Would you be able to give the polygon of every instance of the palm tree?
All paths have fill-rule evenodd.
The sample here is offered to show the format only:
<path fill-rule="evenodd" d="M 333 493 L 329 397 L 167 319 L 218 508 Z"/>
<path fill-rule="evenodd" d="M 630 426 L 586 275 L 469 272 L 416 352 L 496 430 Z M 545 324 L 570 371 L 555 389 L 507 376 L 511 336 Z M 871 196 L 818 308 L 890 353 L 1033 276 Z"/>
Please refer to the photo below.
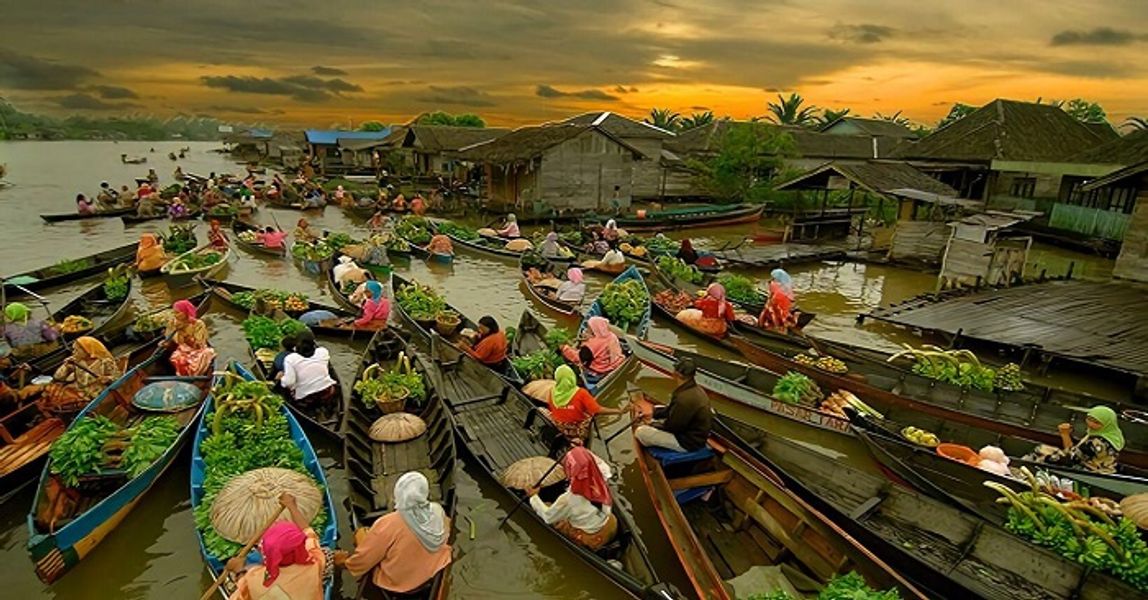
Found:
<path fill-rule="evenodd" d="M 649 116 L 643 121 L 649 124 L 668 131 L 673 131 L 678 128 L 678 125 L 681 118 L 680 114 L 669 109 L 663 109 L 655 108 L 650 111 Z"/>
<path fill-rule="evenodd" d="M 910 126 L 911 122 L 908 118 L 902 116 L 902 112 L 900 110 L 890 115 L 885 115 L 879 112 L 874 114 L 875 119 L 887 121 L 907 127 Z"/>
<path fill-rule="evenodd" d="M 851 110 L 847 108 L 838 110 L 830 109 L 823 109 L 821 116 L 818 119 L 818 124 L 822 126 L 826 126 L 850 114 Z"/>
<path fill-rule="evenodd" d="M 1134 131 L 1148 131 L 1148 118 L 1142 117 L 1128 117 L 1121 126 L 1127 127 Z"/>
<path fill-rule="evenodd" d="M 682 131 L 710 124 L 714 122 L 715 119 L 713 111 L 693 112 L 689 117 L 683 118 L 678 124 L 678 130 Z"/>
<path fill-rule="evenodd" d="M 765 117 L 776 124 L 805 126 L 814 122 L 818 108 L 813 105 L 802 107 L 805 99 L 796 93 L 791 93 L 789 97 L 777 96 L 778 102 L 768 102 L 767 107 L 770 114 Z"/>

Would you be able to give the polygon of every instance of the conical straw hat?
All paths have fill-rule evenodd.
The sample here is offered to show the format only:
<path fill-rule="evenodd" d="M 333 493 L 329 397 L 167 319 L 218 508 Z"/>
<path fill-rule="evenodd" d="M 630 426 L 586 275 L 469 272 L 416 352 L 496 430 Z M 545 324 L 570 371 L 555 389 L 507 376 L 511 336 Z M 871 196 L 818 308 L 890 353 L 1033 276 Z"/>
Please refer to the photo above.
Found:
<path fill-rule="evenodd" d="M 217 495 L 211 509 L 211 522 L 216 531 L 224 538 L 236 543 L 246 543 L 254 536 L 273 514 L 282 512 L 279 520 L 289 520 L 291 515 L 280 505 L 279 496 L 286 491 L 296 498 L 300 512 L 309 522 L 318 514 L 323 502 L 322 492 L 310 476 L 291 470 L 280 468 L 261 468 L 244 473 L 231 479 Z"/>
<path fill-rule="evenodd" d="M 530 382 L 523 386 L 522 390 L 527 396 L 544 403 L 549 401 L 552 392 L 557 382 L 552 379 L 538 379 Z"/>
<path fill-rule="evenodd" d="M 517 489 L 524 489 L 537 485 L 540 478 L 556 463 L 548 457 L 538 456 L 519 460 L 508 467 L 502 474 L 500 478 L 503 483 L 509 487 Z M 560 464 L 552 471 L 542 483 L 540 487 L 544 487 L 558 483 L 566 479 L 566 473 Z"/>
<path fill-rule="evenodd" d="M 423 434 L 427 428 L 426 423 L 419 417 L 409 413 L 399 412 L 382 416 L 373 423 L 369 431 L 369 436 L 373 441 L 393 443 L 403 442 L 414 439 Z"/>

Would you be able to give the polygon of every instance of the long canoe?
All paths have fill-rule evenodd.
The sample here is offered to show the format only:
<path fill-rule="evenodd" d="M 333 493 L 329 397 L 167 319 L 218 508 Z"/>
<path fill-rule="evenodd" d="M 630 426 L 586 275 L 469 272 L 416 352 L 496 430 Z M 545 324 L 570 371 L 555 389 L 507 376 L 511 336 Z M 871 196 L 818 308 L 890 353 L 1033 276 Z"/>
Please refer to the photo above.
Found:
<path fill-rule="evenodd" d="M 331 496 L 323 468 L 315 451 L 299 423 L 285 405 L 281 408 L 282 415 L 286 418 L 291 439 L 302 453 L 303 463 L 309 475 L 316 481 L 323 491 L 323 510 L 326 514 L 326 525 L 319 534 L 321 547 L 333 550 L 337 547 L 338 527 L 335 506 Z M 191 460 L 190 490 L 192 512 L 203 502 L 207 492 L 204 488 L 207 467 L 202 454 L 202 445 L 211 435 L 212 423 L 205 418 L 213 409 L 213 398 L 209 398 L 195 426 Z M 196 533 L 200 544 L 200 550 L 206 564 L 209 575 L 214 579 L 222 573 L 225 563 L 230 557 L 213 556 L 204 545 L 201 532 L 197 529 Z M 255 381 L 256 377 L 241 364 L 232 361 L 228 369 L 248 381 Z M 235 590 L 235 581 L 230 575 L 220 587 L 220 597 L 226 599 Z M 324 599 L 331 600 L 336 578 L 330 578 L 324 582 Z M 261 558 L 257 552 L 252 552 L 248 557 L 248 566 L 257 563 Z"/>
<path fill-rule="evenodd" d="M 287 250 L 285 245 L 279 248 L 269 248 L 261 243 L 248 241 L 243 238 L 242 234 L 246 232 L 259 232 L 260 228 L 258 226 L 237 218 L 232 221 L 231 226 L 235 243 L 242 249 L 252 254 L 259 256 L 270 256 L 282 258 L 286 256 Z"/>
<path fill-rule="evenodd" d="M 371 328 L 358 328 L 342 321 L 355 318 L 355 314 L 341 308 L 308 301 L 307 311 L 286 311 L 289 316 L 296 317 L 308 311 L 321 310 L 328 311 L 336 315 L 341 322 L 308 326 L 318 336 L 345 338 L 350 337 L 359 337 L 366 338 L 378 330 Z M 248 312 L 249 308 L 242 306 L 234 300 L 233 295 L 244 292 L 253 292 L 261 289 L 228 281 L 209 279 L 199 279 L 201 286 L 213 296 L 242 312 Z"/>
<path fill-rule="evenodd" d="M 379 518 L 395 510 L 394 489 L 397 480 L 406 472 L 419 472 L 428 479 L 430 492 L 429 501 L 441 504 L 448 518 L 455 520 L 457 504 L 454 470 L 457 462 L 455 440 L 448 415 L 440 398 L 428 381 L 428 398 L 422 404 L 407 407 L 406 412 L 417 415 L 426 425 L 426 431 L 412 440 L 396 443 L 373 441 L 369 435 L 371 425 L 383 414 L 374 406 L 366 406 L 354 396 L 347 412 L 344 460 L 349 486 L 350 517 L 352 530 L 370 526 Z M 412 600 L 438 600 L 448 597 L 450 565 L 437 573 L 428 585 L 421 587 L 416 594 L 403 596 Z M 367 366 L 396 359 L 393 345 L 371 342 L 359 371 Z M 390 599 L 387 595 L 371 583 L 371 577 L 364 577 L 357 598 L 380 600 Z"/>
<path fill-rule="evenodd" d="M 40 214 L 40 218 L 49 223 L 68 221 L 120 217 L 124 215 L 133 214 L 137 211 L 135 207 L 124 207 L 100 211 L 89 214 L 83 214 L 76 212 L 70 213 Z"/>
<path fill-rule="evenodd" d="M 95 274 L 102 273 L 117 265 L 133 261 L 136 255 L 137 243 L 133 242 L 118 247 L 100 252 L 69 262 L 75 265 L 70 270 L 62 271 L 59 264 L 31 270 L 4 278 L 5 295 L 10 299 L 24 295 L 29 291 L 35 291 L 71 283 Z"/>
<path fill-rule="evenodd" d="M 879 590 L 896 589 L 903 598 L 927 598 L 893 569 L 780 481 L 781 477 L 760 460 L 721 435 L 720 430 L 711 433 L 705 448 L 688 454 L 643 447 L 634 437 L 637 465 L 656 513 L 699 598 L 706 600 L 731 600 L 778 591 L 812 591 L 822 588 L 832 577 L 857 571 L 871 587 Z M 772 588 L 731 585 L 729 581 L 771 571 Z M 654 403 L 640 390 L 631 390 L 631 406 L 646 406 Z M 716 504 L 727 508 L 719 512 L 708 508 Z"/>
<path fill-rule="evenodd" d="M 339 305 L 345 310 L 357 315 L 362 308 L 350 300 L 351 294 L 344 291 L 335 279 L 334 272 L 334 268 L 326 270 L 327 284 L 332 296 Z"/>
<path fill-rule="evenodd" d="M 701 282 L 695 282 L 676 277 L 659 268 L 656 261 L 650 261 L 651 273 L 665 285 L 692 295 L 696 295 L 706 289 L 709 285 L 717 280 L 716 276 L 698 269 L 702 277 Z M 739 308 L 755 316 L 760 315 L 764 307 L 765 294 L 762 292 L 762 301 L 744 302 L 736 300 L 727 296 L 727 300 Z"/>
<path fill-rule="evenodd" d="M 455 246 L 481 254 L 497 258 L 518 260 L 523 253 L 522 251 L 509 250 L 505 248 L 506 243 L 513 240 L 510 239 L 492 236 L 481 236 L 475 240 L 468 240 L 454 234 L 447 234 Z"/>
<path fill-rule="evenodd" d="M 524 310 L 520 318 L 511 349 L 511 356 L 521 356 L 539 350 L 547 348 L 546 339 L 548 328 L 539 321 L 530 310 Z M 602 377 L 598 377 L 588 373 L 585 369 L 577 365 L 573 366 L 579 377 L 581 386 L 595 396 L 600 396 L 609 392 L 617 382 L 622 381 L 625 375 L 635 361 L 630 345 L 625 338 L 620 338 L 623 350 L 627 355 L 626 360 L 619 366 Z"/>
<path fill-rule="evenodd" d="M 773 468 L 790 488 L 903 575 L 932 598 L 963 599 L 978 597 L 1006 600 L 1026 600 L 1035 598 L 1100 600 L 1143 596 L 1125 583 L 1056 554 L 945 503 L 852 468 L 837 457 L 725 417 L 717 417 L 719 425 L 729 427 L 731 439 Z"/>
<path fill-rule="evenodd" d="M 119 468 L 83 477 L 77 487 L 69 486 L 53 473 L 51 460 L 45 465 L 27 522 L 29 537 L 27 546 L 38 577 L 46 583 L 55 582 L 86 556 L 117 527 L 175 459 L 207 403 L 202 401 L 177 413 L 165 413 L 179 420 L 180 433 L 170 446 L 150 465 L 134 476 Z M 75 419 L 69 429 L 81 420 L 96 415 L 107 417 L 122 427 L 133 427 L 155 413 L 148 413 L 135 408 L 132 402 L 134 394 L 158 376 L 171 380 L 172 375 L 167 352 L 157 351 L 147 360 L 118 379 L 93 400 Z M 200 388 L 203 398 L 210 397 L 209 381 L 202 378 L 176 378 L 193 384 Z"/>
<path fill-rule="evenodd" d="M 725 206 L 717 205 L 659 211 L 646 211 L 643 216 L 633 217 L 616 216 L 586 217 L 582 222 L 597 222 L 607 219 L 614 219 L 619 227 L 629 232 L 648 232 L 731 225 L 758 222 L 765 207 L 743 204 Z"/>
<path fill-rule="evenodd" d="M 468 356 L 463 356 L 461 360 L 432 369 L 432 379 L 448 410 L 458 441 L 490 478 L 494 480 L 510 499 L 519 500 L 521 493 L 503 484 L 500 475 L 511 465 L 521 459 L 549 455 L 552 442 L 562 435 L 535 410 L 533 403 L 513 386 Z M 611 493 L 615 501 L 611 508 L 619 523 L 616 539 L 599 551 L 592 551 L 574 542 L 546 523 L 527 504 L 517 514 L 527 515 L 572 553 L 616 585 L 620 596 L 643 599 L 651 597 L 655 589 L 662 589 L 666 599 L 674 597 L 660 581 L 651 565 L 649 554 L 637 531 L 624 499 L 616 486 L 611 486 Z M 562 484 L 544 487 L 542 498 L 552 501 Z"/>
<path fill-rule="evenodd" d="M 306 406 L 297 401 L 290 390 L 275 385 L 275 390 L 284 399 L 284 403 L 299 420 L 308 425 L 314 430 L 322 433 L 332 440 L 341 441 L 343 437 L 342 425 L 347 403 L 342 383 L 333 363 L 328 365 L 328 373 L 335 381 L 334 398 L 323 406 Z M 249 347 L 252 358 L 252 370 L 258 379 L 273 383 L 273 361 L 278 350 L 264 351 Z"/>
<path fill-rule="evenodd" d="M 558 284 L 565 280 L 565 269 L 559 267 L 552 261 L 536 253 L 523 253 L 520 258 L 519 268 L 522 276 L 522 281 L 532 298 L 544 307 L 563 316 L 571 316 L 580 315 L 580 302 L 568 302 L 556 298 L 555 294 Z M 556 285 L 550 286 L 541 286 L 531 280 L 530 275 L 533 270 L 546 279 L 554 281 Z M 533 260 L 535 264 L 528 264 L 527 260 Z"/>
<path fill-rule="evenodd" d="M 828 355 L 844 361 L 849 373 L 835 374 L 795 361 L 796 354 L 808 351 L 809 347 L 780 347 L 770 340 L 733 336 L 729 340 L 747 360 L 778 373 L 793 371 L 804 373 L 825 389 L 846 389 L 894 420 L 908 422 L 958 443 L 978 448 L 988 444 L 997 444 L 1001 436 L 1025 441 L 1026 448 L 1005 443 L 1003 448 L 1008 455 L 1026 455 L 1034 442 L 1057 446 L 1061 443 L 1057 428 L 1060 423 L 1073 423 L 1080 432 L 1085 426 L 1082 408 L 1106 403 L 1119 413 L 1131 406 L 1105 402 L 1090 396 L 1028 384 L 1023 391 L 990 393 L 959 387 L 914 374 L 907 369 L 871 358 L 866 354 L 844 345 L 820 340 L 805 340 L 815 345 L 821 355 Z M 1120 462 L 1139 468 L 1148 468 L 1148 424 L 1124 419 L 1120 424 L 1128 443 L 1120 454 Z M 904 411 L 913 411 L 913 418 L 903 417 Z"/>
<path fill-rule="evenodd" d="M 194 208 L 182 217 L 170 217 L 162 207 L 157 207 L 157 213 L 149 216 L 139 216 L 135 213 L 123 215 L 120 218 L 126 228 L 141 223 L 158 220 L 169 219 L 174 223 L 182 222 L 192 220 L 198 218 L 201 214 L 200 208 Z"/>
<path fill-rule="evenodd" d="M 67 355 L 65 340 L 84 335 L 102 339 L 114 330 L 131 307 L 131 298 L 132 280 L 129 279 L 127 295 L 120 301 L 109 301 L 103 287 L 103 283 L 98 283 L 51 314 L 51 320 L 58 325 L 63 323 L 67 316 L 78 316 L 86 318 L 92 323 L 92 327 L 86 330 L 62 335 L 56 342 L 43 344 L 33 347 L 36 354 L 29 354 L 17 348 L 13 354 L 16 363 L 28 363 L 36 373 L 46 374 L 49 369 L 54 369 Z"/>
<path fill-rule="evenodd" d="M 166 283 L 171 287 L 182 287 L 192 284 L 196 278 L 210 278 L 226 267 L 233 251 L 230 246 L 224 251 L 213 248 L 209 242 L 182 254 L 173 259 L 161 267 L 161 273 Z M 196 254 L 205 254 L 213 252 L 219 254 L 221 258 L 215 263 L 194 269 L 182 270 L 175 270 L 175 267 L 181 259 Z"/>

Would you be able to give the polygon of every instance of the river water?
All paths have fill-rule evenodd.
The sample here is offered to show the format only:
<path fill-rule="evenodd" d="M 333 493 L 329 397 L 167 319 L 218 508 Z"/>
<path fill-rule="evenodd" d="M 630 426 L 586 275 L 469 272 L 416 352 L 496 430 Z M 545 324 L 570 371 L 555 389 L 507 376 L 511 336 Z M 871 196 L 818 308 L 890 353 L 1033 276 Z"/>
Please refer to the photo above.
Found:
<path fill-rule="evenodd" d="M 177 163 L 188 173 L 240 172 L 212 143 L 141 142 L 0 142 L 0 164 L 7 164 L 9 187 L 0 186 L 0 274 L 9 275 L 137 240 L 141 232 L 165 227 L 148 223 L 127 230 L 117 218 L 45 225 L 38 213 L 73 211 L 75 193 L 95 194 L 102 179 L 118 187 L 155 168 L 166 185 Z M 178 600 L 198 598 L 209 582 L 199 554 L 188 497 L 188 464 L 186 451 L 116 531 L 67 576 L 51 587 L 38 582 L 25 551 L 27 514 L 33 497 L 30 485 L 0 506 L 0 580 L 6 588 L 1 597 L 82 600 L 117 598 Z M 497 524 L 513 504 L 481 471 L 467 466 L 457 477 L 459 503 L 450 591 L 453 598 L 618 598 L 616 589 L 521 514 L 500 529 Z M 856 327 L 856 314 L 933 289 L 934 276 L 891 267 L 849 263 L 819 263 L 791 269 L 802 307 L 819 315 L 806 331 L 852 342 L 887 347 L 909 340 L 903 332 L 877 324 Z M 540 311 L 519 289 L 518 269 L 511 263 L 461 253 L 452 268 L 429 268 L 417 260 L 402 271 L 445 292 L 450 302 L 473 318 L 489 313 L 505 324 L 514 324 L 525 307 Z M 660 573 L 684 591 L 690 589 L 655 517 L 636 468 L 630 437 L 624 433 L 611 444 L 612 455 L 621 472 L 622 486 Z M 330 303 L 323 281 L 307 277 L 287 261 L 252 257 L 238 250 L 237 257 L 220 276 L 249 285 L 304 291 L 319 301 Z M 871 469 L 865 452 L 831 436 L 774 419 L 758 420 L 754 423 Z M 215 304 L 206 318 L 221 358 L 247 359 L 247 349 L 238 325 L 245 316 Z M 341 547 L 350 548 L 345 504 L 346 483 L 339 446 L 316 439 L 342 523 Z M 1111 272 L 1111 263 L 1040 248 L 1031 255 L 1034 266 L 1059 274 L 1074 260 L 1076 275 L 1102 278 Z M 723 351 L 657 322 L 649 334 L 652 340 L 718 355 Z M 362 343 L 322 341 L 330 349 L 344 381 L 351 381 Z M 334 207 L 308 218 L 324 230 L 355 232 L 360 226 Z M 173 299 L 163 283 L 156 281 L 134 291 L 137 307 L 157 306 Z M 662 398 L 672 389 L 668 381 L 650 370 L 636 370 L 633 381 Z M 256 220 L 290 229 L 298 212 L 261 209 Z M 691 233 L 701 243 L 739 237 L 744 231 L 729 228 Z M 60 306 L 92 284 L 88 282 L 49 294 L 51 306 Z M 123 165 L 119 155 L 148 156 L 147 165 Z M 190 145 L 190 155 L 174 164 L 166 154 Z M 607 280 L 589 277 L 590 293 L 595 295 Z M 344 575 L 345 596 L 353 596 L 354 584 Z M 602 430 L 606 436 L 624 424 L 616 420 Z M 606 404 L 617 405 L 619 397 L 602 399 Z M 554 323 L 554 317 L 542 311 L 543 321 Z M 718 405 L 719 410 L 736 413 L 736 408 Z"/>

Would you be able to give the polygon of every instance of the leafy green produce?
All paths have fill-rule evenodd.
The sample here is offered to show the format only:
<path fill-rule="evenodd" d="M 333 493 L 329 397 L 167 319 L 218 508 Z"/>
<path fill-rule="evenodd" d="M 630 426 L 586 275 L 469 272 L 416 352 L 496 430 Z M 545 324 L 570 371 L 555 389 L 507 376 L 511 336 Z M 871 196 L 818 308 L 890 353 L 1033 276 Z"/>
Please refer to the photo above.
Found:
<path fill-rule="evenodd" d="M 456 223 L 452 221 L 445 221 L 438 223 L 437 228 L 440 233 L 467 241 L 474 241 L 480 239 L 481 237 L 476 230 Z"/>
<path fill-rule="evenodd" d="M 630 279 L 622 282 L 612 282 L 605 287 L 598 299 L 602 306 L 605 314 L 612 323 L 620 329 L 626 330 L 632 325 L 638 324 L 647 312 L 650 304 L 650 297 L 644 285 L 639 281 Z"/>
<path fill-rule="evenodd" d="M 807 376 L 799 372 L 789 371 L 777 381 L 771 394 L 776 398 L 790 404 L 797 404 L 802 403 L 806 404 L 818 402 L 822 397 L 822 393 L 816 384 Z"/>
<path fill-rule="evenodd" d="M 120 466 L 132 476 L 137 476 L 148 468 L 167 451 L 178 437 L 181 429 L 179 422 L 175 417 L 167 415 L 147 417 L 136 427 L 129 444 L 122 454 Z"/>
<path fill-rule="evenodd" d="M 354 387 L 362 402 L 368 406 L 373 406 L 377 399 L 384 397 L 393 397 L 402 389 L 410 393 L 409 398 L 420 402 L 425 401 L 427 392 L 423 375 L 412 368 L 409 356 L 402 352 L 399 356 L 393 369 L 385 370 L 378 364 L 372 365 L 363 371 L 363 375 Z"/>
<path fill-rule="evenodd" d="M 445 300 L 434 290 L 428 286 L 421 285 L 417 281 L 402 286 L 395 294 L 395 298 L 400 307 L 413 319 L 422 321 L 433 320 L 443 310 L 447 308 Z"/>
<path fill-rule="evenodd" d="M 331 246 L 323 241 L 309 242 L 300 242 L 298 241 L 291 246 L 291 252 L 293 257 L 303 260 L 315 262 L 319 262 L 324 261 L 333 257 L 335 253 L 335 249 Z"/>
<path fill-rule="evenodd" d="M 553 327 L 547 331 L 544 337 L 544 342 L 549 349 L 557 351 L 562 347 L 573 343 L 576 337 L 575 333 L 568 329 L 561 327 Z"/>
<path fill-rule="evenodd" d="M 890 357 L 887 362 L 892 362 L 902 357 L 909 356 L 915 361 L 911 369 L 916 374 L 962 387 L 969 387 L 989 392 L 997 388 L 997 372 L 993 369 L 981 364 L 975 354 L 967 350 L 945 350 L 932 346 L 925 346 L 921 349 L 915 349 L 905 343 L 904 350 Z M 1019 366 L 1013 376 L 1006 375 L 1002 383 L 1009 384 L 1024 384 L 1011 378 L 1019 379 Z"/>
<path fill-rule="evenodd" d="M 511 362 L 516 370 L 528 380 L 547 379 L 552 378 L 554 371 L 564 363 L 562 356 L 552 349 L 547 348 L 523 355 L 512 357 Z"/>
<path fill-rule="evenodd" d="M 727 298 L 732 302 L 744 307 L 749 306 L 758 307 L 763 306 L 766 300 L 765 294 L 758 290 L 753 280 L 745 276 L 729 273 L 724 273 L 719 276 L 717 281 L 725 288 Z"/>
<path fill-rule="evenodd" d="M 169 270 L 173 272 L 190 271 L 201 269 L 219 263 L 224 256 L 218 252 L 209 250 L 207 251 L 183 255 L 174 260 Z"/>
<path fill-rule="evenodd" d="M 325 243 L 337 252 L 342 250 L 343 247 L 353 244 L 358 243 L 358 241 L 348 234 L 340 232 L 335 232 L 325 238 Z"/>
<path fill-rule="evenodd" d="M 255 349 L 263 348 L 277 350 L 283 337 L 282 331 L 279 324 L 272 318 L 261 316 L 253 316 L 244 320 L 241 325 L 248 343 Z"/>
<path fill-rule="evenodd" d="M 639 238 L 634 245 L 644 245 L 652 254 L 676 254 L 680 248 L 680 243 L 667 237 L 661 237 L 656 236 L 643 240 Z"/>
<path fill-rule="evenodd" d="M 67 259 L 60 261 L 48 269 L 49 273 L 56 275 L 60 275 L 69 274 L 89 267 L 93 264 L 91 258 L 82 258 L 73 260 Z"/>
<path fill-rule="evenodd" d="M 682 260 L 672 256 L 660 256 L 657 260 L 657 269 L 672 279 L 679 279 L 694 284 L 701 284 L 704 280 L 704 276 L 694 265 L 688 265 Z"/>
<path fill-rule="evenodd" d="M 226 204 L 222 204 L 213 207 L 208 210 L 207 214 L 212 217 L 229 216 L 234 216 L 238 214 L 238 207 Z"/>
<path fill-rule="evenodd" d="M 120 267 L 108 269 L 107 276 L 103 284 L 103 289 L 107 300 L 114 302 L 120 301 L 127 297 L 130 289 L 130 275 L 125 267 Z"/>
<path fill-rule="evenodd" d="M 432 236 L 429 229 L 429 225 L 425 218 L 408 215 L 399 220 L 394 229 L 396 235 L 401 238 L 406 240 L 412 244 L 419 246 L 424 246 L 429 243 Z"/>
<path fill-rule="evenodd" d="M 284 319 L 278 323 L 279 329 L 282 336 L 296 336 L 305 331 L 309 330 L 309 327 L 301 321 L 294 319 Z"/>
<path fill-rule="evenodd" d="M 172 225 L 163 236 L 165 252 L 176 255 L 189 251 L 197 246 L 197 242 L 194 229 L 195 225 Z"/>
<path fill-rule="evenodd" d="M 901 596 L 896 589 L 877 591 L 868 586 L 863 577 L 854 571 L 833 577 L 823 589 L 816 595 L 816 600 L 900 600 Z M 749 596 L 748 600 L 795 600 L 784 591 L 778 590 L 765 594 L 756 594 Z"/>
<path fill-rule="evenodd" d="M 53 443 L 49 453 L 51 462 L 51 473 L 58 475 L 66 486 L 78 485 L 80 476 L 96 472 L 105 462 L 106 458 L 104 447 L 107 442 L 119 429 L 118 425 L 103 415 L 89 415 L 77 421 Z"/>

